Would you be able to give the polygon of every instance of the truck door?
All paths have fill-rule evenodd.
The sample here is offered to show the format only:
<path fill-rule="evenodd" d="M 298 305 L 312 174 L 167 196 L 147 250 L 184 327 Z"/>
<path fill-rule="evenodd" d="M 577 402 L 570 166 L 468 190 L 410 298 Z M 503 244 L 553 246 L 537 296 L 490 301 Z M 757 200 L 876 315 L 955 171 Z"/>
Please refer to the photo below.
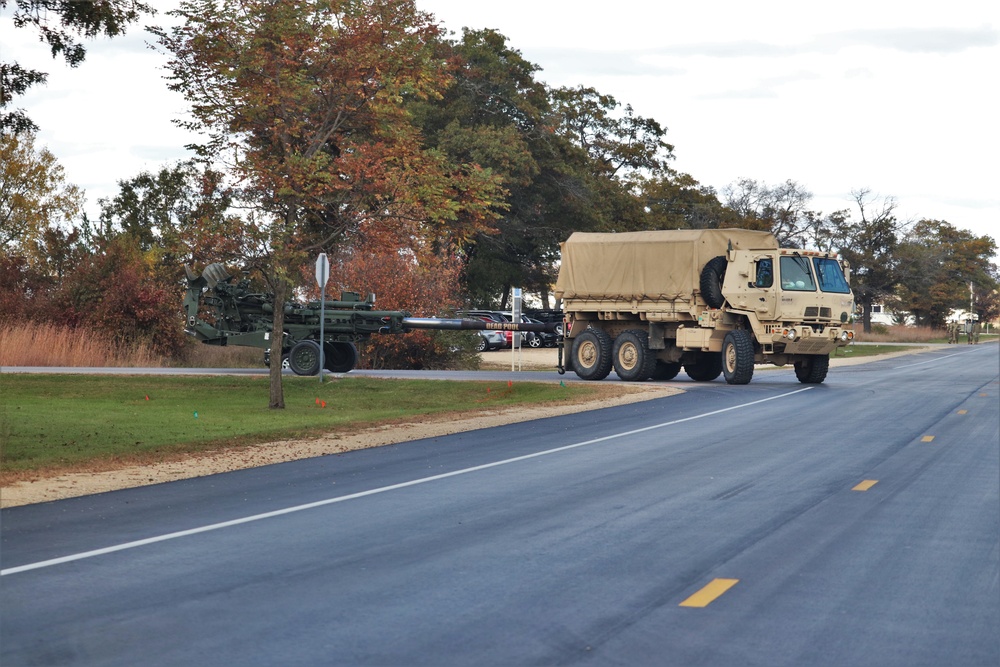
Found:
<path fill-rule="evenodd" d="M 730 298 L 730 303 L 740 310 L 754 311 L 758 320 L 765 321 L 772 320 L 776 311 L 777 294 L 775 284 L 775 259 L 772 254 L 749 253 L 739 253 L 734 264 L 740 265 L 738 269 L 732 265 L 726 276 L 727 293 L 736 298 Z"/>

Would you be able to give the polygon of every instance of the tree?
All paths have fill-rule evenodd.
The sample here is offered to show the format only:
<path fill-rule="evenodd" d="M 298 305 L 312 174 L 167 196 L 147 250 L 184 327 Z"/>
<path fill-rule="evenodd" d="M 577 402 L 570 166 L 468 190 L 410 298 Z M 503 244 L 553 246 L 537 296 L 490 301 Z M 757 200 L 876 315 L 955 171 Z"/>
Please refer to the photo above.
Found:
<path fill-rule="evenodd" d="M 460 41 L 442 40 L 439 52 L 453 67 L 455 82 L 441 97 L 418 105 L 414 112 L 431 144 L 455 159 L 473 160 L 501 177 L 506 195 L 496 204 L 498 234 L 479 234 L 467 249 L 466 282 L 473 305 L 505 307 L 512 286 L 520 286 L 548 300 L 548 291 L 555 278 L 560 245 L 572 231 L 640 229 L 647 221 L 638 190 L 642 174 L 658 175 L 665 170 L 673 148 L 663 140 L 665 131 L 656 121 L 642 117 L 613 98 L 586 87 L 551 90 L 535 78 L 539 67 L 528 61 L 495 30 L 464 30 Z"/>
<path fill-rule="evenodd" d="M 127 346 L 144 341 L 157 353 L 171 355 L 179 351 L 185 339 L 179 325 L 178 300 L 175 289 L 163 285 L 158 281 L 140 248 L 127 236 L 118 236 L 91 252 L 80 253 L 76 257 L 72 268 L 52 290 L 50 300 L 53 306 L 47 320 L 74 327 L 79 326 L 99 330 L 113 337 L 119 346 Z"/>
<path fill-rule="evenodd" d="M 201 266 L 214 262 L 230 263 L 239 262 L 242 256 L 240 221 L 230 209 L 233 204 L 233 192 L 224 183 L 222 174 L 194 161 L 184 161 L 162 168 L 158 173 L 142 172 L 130 179 L 119 181 L 119 192 L 114 197 L 99 199 L 100 213 L 97 225 L 85 225 L 84 234 L 91 246 L 106 245 L 110 240 L 123 236 L 128 237 L 146 256 L 160 284 L 164 287 L 176 285 L 184 263 Z"/>
<path fill-rule="evenodd" d="M 897 204 L 895 198 L 887 196 L 880 198 L 866 188 L 852 191 L 851 195 L 857 209 L 855 219 L 848 210 L 830 216 L 830 221 L 838 225 L 831 232 L 833 244 L 852 267 L 852 289 L 856 300 L 862 307 L 863 330 L 867 333 L 871 333 L 871 317 L 872 305 L 885 300 L 893 295 L 898 281 L 898 266 L 897 248 L 902 227 L 894 215 Z"/>
<path fill-rule="evenodd" d="M 77 41 L 77 37 L 93 38 L 102 34 L 113 37 L 124 33 L 128 25 L 138 20 L 143 13 L 156 13 L 148 4 L 134 0 L 94 0 L 86 1 L 64 0 L 15 0 L 16 7 L 13 17 L 14 27 L 33 26 L 48 45 L 54 58 L 61 55 L 68 66 L 75 67 L 85 60 L 86 52 L 84 46 Z M 46 81 L 47 74 L 36 70 L 26 70 L 15 62 L 0 62 L 0 135 L 9 132 L 16 134 L 39 129 L 21 109 L 3 112 L 14 100 L 32 86 Z M 9 0 L 0 0 L 0 9 L 6 9 Z"/>
<path fill-rule="evenodd" d="M 690 175 L 669 170 L 660 175 L 641 178 L 639 185 L 639 197 L 645 208 L 646 215 L 645 229 L 699 229 L 733 227 L 738 226 L 737 216 L 732 210 L 722 205 L 713 188 L 701 185 Z"/>
<path fill-rule="evenodd" d="M 743 178 L 722 188 L 722 202 L 737 215 L 736 225 L 743 228 L 771 231 L 783 247 L 802 247 L 806 245 L 815 215 L 806 208 L 813 195 L 797 182 L 790 179 L 781 184 L 774 186 L 748 178 Z"/>
<path fill-rule="evenodd" d="M 173 13 L 185 22 L 169 32 L 154 28 L 159 44 L 171 53 L 169 86 L 190 101 L 193 120 L 183 124 L 206 135 L 207 142 L 195 147 L 200 155 L 217 161 L 234 181 L 239 201 L 250 209 L 243 231 L 248 243 L 256 243 L 256 253 L 245 260 L 263 273 L 278 304 L 286 301 L 291 281 L 312 251 L 326 250 L 363 224 L 392 224 L 405 219 L 441 247 L 459 246 L 487 227 L 497 183 L 490 173 L 473 165 L 452 163 L 440 151 L 426 150 L 405 106 L 406 101 L 439 95 L 449 76 L 431 47 L 439 32 L 426 13 L 417 11 L 412 0 L 285 0 L 190 0 Z M 284 407 L 280 365 L 272 364 L 270 407 Z M 281 336 L 273 336 L 272 358 L 281 358 Z M 275 308 L 274 330 L 283 329 L 283 310 Z"/>
<path fill-rule="evenodd" d="M 454 81 L 439 98 L 412 101 L 411 108 L 429 144 L 453 160 L 477 163 L 497 176 L 504 190 L 493 201 L 493 210 L 498 217 L 493 230 L 479 233 L 465 249 L 465 282 L 474 305 L 500 305 L 511 284 L 532 288 L 536 281 L 544 284 L 548 281 L 540 279 L 543 250 L 559 242 L 555 238 L 563 236 L 558 221 L 546 216 L 554 200 L 543 191 L 547 183 L 566 182 L 559 158 L 570 145 L 559 139 L 545 121 L 551 108 L 546 87 L 534 79 L 538 67 L 523 58 L 519 51 L 510 48 L 505 37 L 494 30 L 464 30 L 459 41 L 440 40 L 437 45 L 437 56 L 448 63 Z"/>
<path fill-rule="evenodd" d="M 971 283 L 983 294 L 991 293 L 997 286 L 992 274 L 995 270 L 990 260 L 997 252 L 996 242 L 989 236 L 976 237 L 970 232 L 958 229 L 945 221 L 924 219 L 916 223 L 908 232 L 900 244 L 897 252 L 899 259 L 899 288 L 897 292 L 900 308 L 910 312 L 918 324 L 934 327 L 943 326 L 951 310 L 958 308 L 969 309 Z"/>
<path fill-rule="evenodd" d="M 63 168 L 46 148 L 35 148 L 35 133 L 27 132 L 18 135 L 8 134 L 0 135 L 0 250 L 5 253 L 21 253 L 36 261 L 43 261 L 33 251 L 47 228 L 60 225 L 69 226 L 82 209 L 84 197 L 82 191 L 74 185 L 66 183 Z"/>
<path fill-rule="evenodd" d="M 440 251 L 411 232 L 407 223 L 394 226 L 364 224 L 338 251 L 331 259 L 331 273 L 328 294 L 346 290 L 377 294 L 377 308 L 387 310 L 406 310 L 417 316 L 450 316 L 463 305 L 460 284 L 463 262 L 455 255 Z M 463 356 L 472 358 L 474 351 L 468 343 L 468 335 L 464 347 L 455 343 L 464 335 L 451 332 L 416 330 L 405 335 L 373 336 L 360 350 L 360 365 L 369 368 L 407 368 L 416 369 L 446 366 Z"/>

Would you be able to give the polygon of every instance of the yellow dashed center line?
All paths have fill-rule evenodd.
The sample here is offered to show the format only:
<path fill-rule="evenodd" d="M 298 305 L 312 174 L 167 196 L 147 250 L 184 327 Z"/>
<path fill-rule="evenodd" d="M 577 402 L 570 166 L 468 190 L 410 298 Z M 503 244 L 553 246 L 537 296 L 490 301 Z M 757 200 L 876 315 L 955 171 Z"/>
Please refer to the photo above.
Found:
<path fill-rule="evenodd" d="M 968 410 L 963 409 L 958 411 L 957 414 L 963 415 L 968 413 Z"/>
<path fill-rule="evenodd" d="M 931 435 L 927 435 L 922 437 L 921 441 L 924 442 L 931 442 L 934 440 L 935 436 Z"/>
<path fill-rule="evenodd" d="M 864 480 L 851 489 L 854 491 L 866 491 L 873 487 L 879 481 L 875 480 Z"/>
<path fill-rule="evenodd" d="M 737 583 L 739 579 L 733 579 L 715 578 L 701 589 L 679 604 L 679 606 L 686 607 L 694 607 L 701 608 L 705 607 L 724 593 Z"/>

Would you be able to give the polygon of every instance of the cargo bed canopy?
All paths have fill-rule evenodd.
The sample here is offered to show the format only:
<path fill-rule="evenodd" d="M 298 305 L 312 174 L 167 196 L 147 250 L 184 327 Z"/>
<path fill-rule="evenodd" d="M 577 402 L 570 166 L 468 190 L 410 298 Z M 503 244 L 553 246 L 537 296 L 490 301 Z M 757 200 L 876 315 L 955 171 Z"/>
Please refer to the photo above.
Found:
<path fill-rule="evenodd" d="M 562 245 L 562 261 L 555 289 L 556 297 L 564 299 L 631 300 L 661 300 L 688 299 L 699 286 L 701 270 L 710 259 L 727 253 L 728 248 L 748 250 L 770 250 L 779 248 L 776 238 L 769 232 L 734 229 L 712 229 L 708 230 L 670 230 L 615 233 L 574 233 Z"/>

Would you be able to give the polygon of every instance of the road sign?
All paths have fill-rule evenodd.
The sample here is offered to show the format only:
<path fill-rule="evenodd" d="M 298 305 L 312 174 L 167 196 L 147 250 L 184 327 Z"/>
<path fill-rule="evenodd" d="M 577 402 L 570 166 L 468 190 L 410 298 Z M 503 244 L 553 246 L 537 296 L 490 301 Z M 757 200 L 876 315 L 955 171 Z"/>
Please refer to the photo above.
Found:
<path fill-rule="evenodd" d="M 319 341 L 320 353 L 320 367 L 318 371 L 319 380 L 322 385 L 323 379 L 323 372 L 325 365 L 325 339 L 324 332 L 325 310 L 325 287 L 328 281 L 330 264 L 328 259 L 326 253 L 321 253 L 316 262 L 316 277 L 318 285 L 321 289 L 320 310 L 320 337 Z"/>
<path fill-rule="evenodd" d="M 319 287 L 324 288 L 328 281 L 330 264 L 328 259 L 326 253 L 321 253 L 316 262 L 316 278 Z"/>

